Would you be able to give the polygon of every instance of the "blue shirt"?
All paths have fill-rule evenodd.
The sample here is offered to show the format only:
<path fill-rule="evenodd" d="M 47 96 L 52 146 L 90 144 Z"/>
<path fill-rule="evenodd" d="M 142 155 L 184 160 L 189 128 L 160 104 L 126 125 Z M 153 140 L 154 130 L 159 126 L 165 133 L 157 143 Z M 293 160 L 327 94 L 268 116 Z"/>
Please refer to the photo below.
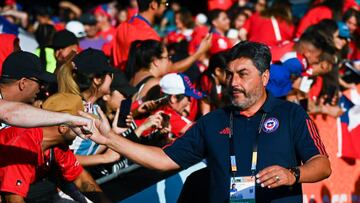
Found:
<path fill-rule="evenodd" d="M 270 69 L 270 76 L 268 84 L 266 88 L 270 92 L 276 97 L 280 97 L 285 96 L 292 90 L 292 81 L 291 77 L 292 75 L 296 76 L 300 76 L 303 70 L 303 66 L 301 62 L 298 58 L 291 58 L 279 64 L 271 64 Z"/>
<path fill-rule="evenodd" d="M 283 167 L 292 167 L 301 165 L 301 162 L 305 162 L 317 154 L 326 154 L 324 147 L 313 123 L 309 118 L 305 111 L 300 106 L 286 101 L 280 100 L 269 94 L 266 101 L 260 110 L 252 117 L 243 117 L 238 110 L 234 110 L 234 136 L 236 160 L 238 171 L 236 176 L 247 176 L 251 175 L 251 167 L 252 149 L 259 127 L 262 116 L 266 113 L 266 117 L 264 123 L 261 127 L 262 130 L 259 136 L 258 149 L 258 153 L 257 172 L 269 166 L 275 165 L 279 165 Z M 229 138 L 229 115 L 232 108 L 223 108 L 210 113 L 203 117 L 189 130 L 180 138 L 175 141 L 172 145 L 164 149 L 165 153 L 182 168 L 186 168 L 206 158 L 210 174 L 210 198 L 211 202 L 228 202 L 229 198 L 230 177 Z M 261 188 L 258 184 L 256 187 L 256 202 L 302 202 L 302 196 L 301 185 L 299 184 L 292 188 L 284 186 L 274 189 Z"/>
<path fill-rule="evenodd" d="M 98 150 L 100 145 L 96 143 L 90 139 L 83 139 L 78 136 L 77 135 L 73 142 L 70 146 L 70 149 L 74 151 L 72 152 L 77 155 L 93 155 L 97 153 L 97 149 Z M 96 104 L 93 104 L 89 102 L 83 101 L 84 107 L 84 112 L 88 113 L 93 114 L 96 116 L 100 117 L 98 111 L 96 109 L 100 107 Z"/>

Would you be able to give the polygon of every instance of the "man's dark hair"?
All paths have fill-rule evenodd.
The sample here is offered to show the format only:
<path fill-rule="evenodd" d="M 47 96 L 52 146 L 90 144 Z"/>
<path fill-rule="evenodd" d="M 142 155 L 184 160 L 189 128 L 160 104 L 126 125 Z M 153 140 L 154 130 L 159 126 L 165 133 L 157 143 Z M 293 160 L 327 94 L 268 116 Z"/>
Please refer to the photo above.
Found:
<path fill-rule="evenodd" d="M 211 11 L 210 11 L 208 15 L 209 23 L 210 24 L 212 25 L 212 21 L 218 18 L 222 12 L 226 12 L 223 10 L 219 9 L 215 9 Z"/>
<path fill-rule="evenodd" d="M 228 63 L 237 59 L 242 58 L 247 58 L 251 60 L 254 65 L 259 71 L 261 73 L 265 72 L 266 70 L 270 68 L 271 59 L 271 55 L 270 50 L 267 45 L 260 43 L 247 41 L 243 41 L 234 46 L 232 49 L 230 49 L 227 55 L 227 63 Z"/>
<path fill-rule="evenodd" d="M 143 12 L 148 10 L 150 8 L 149 6 L 151 2 L 156 1 L 160 6 L 161 0 L 137 0 L 139 12 Z"/>

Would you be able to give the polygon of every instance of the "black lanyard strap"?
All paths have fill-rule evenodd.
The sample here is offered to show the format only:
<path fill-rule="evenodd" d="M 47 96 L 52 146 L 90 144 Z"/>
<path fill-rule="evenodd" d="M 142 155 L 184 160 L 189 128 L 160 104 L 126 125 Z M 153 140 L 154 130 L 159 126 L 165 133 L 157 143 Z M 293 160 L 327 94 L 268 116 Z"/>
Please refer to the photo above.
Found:
<path fill-rule="evenodd" d="M 236 160 L 235 149 L 234 135 L 233 131 L 234 131 L 233 125 L 234 125 L 233 117 L 233 113 L 231 110 L 230 115 L 230 120 L 229 124 L 230 124 L 229 143 L 229 151 L 231 167 L 231 172 L 235 173 L 237 170 Z M 263 112 L 261 120 L 259 124 L 258 130 L 256 134 L 255 141 L 253 144 L 252 162 L 251 167 L 251 171 L 253 175 L 254 175 L 256 171 L 257 159 L 258 144 L 259 136 L 262 130 L 262 127 L 263 125 L 267 114 Z"/>

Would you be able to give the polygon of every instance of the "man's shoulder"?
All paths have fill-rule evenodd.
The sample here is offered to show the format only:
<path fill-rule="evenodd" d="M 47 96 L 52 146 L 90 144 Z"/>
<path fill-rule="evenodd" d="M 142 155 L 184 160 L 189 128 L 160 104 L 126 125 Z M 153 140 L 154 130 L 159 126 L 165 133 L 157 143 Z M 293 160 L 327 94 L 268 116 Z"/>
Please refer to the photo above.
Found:
<path fill-rule="evenodd" d="M 147 25 L 146 23 L 142 22 L 134 21 L 133 23 L 125 22 L 119 25 L 116 29 L 116 35 L 123 38 L 131 41 L 140 40 L 144 40 L 151 39 L 155 40 L 160 41 L 160 37 L 153 28 Z M 141 32 L 138 31 L 141 30 Z"/>
<path fill-rule="evenodd" d="M 299 115 L 306 115 L 306 111 L 298 104 L 285 100 L 275 98 L 273 101 L 274 102 L 272 110 L 272 112 L 274 112 L 282 114 L 286 114 L 290 116 L 295 115 L 297 115 L 294 117 L 299 117 Z"/>
<path fill-rule="evenodd" d="M 31 142 L 28 141 L 32 141 L 35 143 L 39 143 L 41 142 L 43 138 L 42 133 L 42 129 L 40 128 L 26 128 L 14 127 L 10 126 L 1 130 L 0 131 L 0 135 L 5 139 L 0 139 L 3 144 L 12 142 L 10 143 L 14 144 L 21 143 L 26 143 L 30 144 Z"/>

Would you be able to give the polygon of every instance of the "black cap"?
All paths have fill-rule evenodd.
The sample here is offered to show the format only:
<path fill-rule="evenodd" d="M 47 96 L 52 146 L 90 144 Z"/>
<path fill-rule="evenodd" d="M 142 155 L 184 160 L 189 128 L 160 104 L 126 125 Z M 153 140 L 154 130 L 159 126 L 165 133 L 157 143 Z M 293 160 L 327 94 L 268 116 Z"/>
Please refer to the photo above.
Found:
<path fill-rule="evenodd" d="M 95 25 L 97 24 L 97 20 L 96 20 L 95 16 L 89 13 L 87 13 L 83 14 L 81 17 L 80 15 L 79 21 L 85 25 Z"/>
<path fill-rule="evenodd" d="M 129 84 L 127 79 L 124 73 L 119 70 L 115 70 L 114 72 L 114 76 L 113 80 L 111 84 L 111 91 L 117 90 L 118 91 L 126 97 L 129 97 L 133 95 L 137 92 L 137 89 Z"/>
<path fill-rule="evenodd" d="M 105 55 L 103 51 L 98 50 L 90 48 L 89 48 L 85 50 L 76 55 L 73 61 L 75 64 L 77 70 L 82 73 L 92 74 L 96 74 L 113 73 L 115 69 L 110 66 L 108 59 Z"/>
<path fill-rule="evenodd" d="M 59 49 L 67 47 L 71 45 L 76 45 L 78 44 L 78 40 L 76 36 L 71 32 L 67 30 L 63 30 L 59 31 L 54 34 L 52 46 L 55 49 Z"/>
<path fill-rule="evenodd" d="M 30 78 L 28 77 L 33 77 L 43 82 L 47 83 L 56 82 L 56 78 L 55 75 L 45 71 L 41 66 L 41 63 L 39 58 L 35 55 L 29 52 L 22 51 L 18 51 L 10 54 L 5 60 L 3 64 L 2 73 L 1 77 L 3 78 L 16 79 L 20 79 L 23 77 Z"/>

